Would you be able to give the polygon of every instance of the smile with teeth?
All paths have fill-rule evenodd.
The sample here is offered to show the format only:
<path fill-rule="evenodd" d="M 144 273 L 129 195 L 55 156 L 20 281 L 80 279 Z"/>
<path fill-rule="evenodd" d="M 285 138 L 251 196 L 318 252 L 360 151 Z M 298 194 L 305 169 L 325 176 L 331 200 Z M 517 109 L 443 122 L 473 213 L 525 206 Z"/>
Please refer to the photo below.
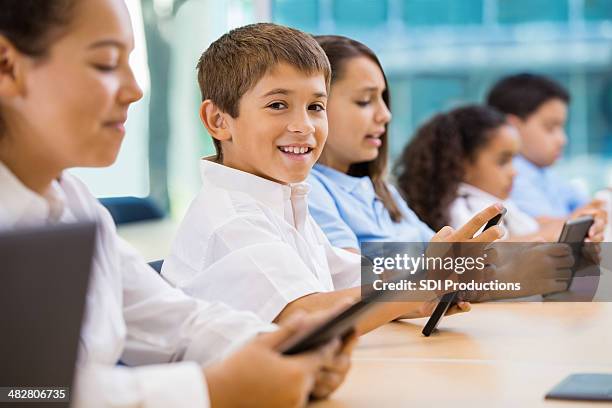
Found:
<path fill-rule="evenodd" d="M 278 149 L 285 153 L 300 155 L 309 154 L 312 150 L 312 148 L 310 147 L 287 146 L 286 146 L 278 146 Z"/>

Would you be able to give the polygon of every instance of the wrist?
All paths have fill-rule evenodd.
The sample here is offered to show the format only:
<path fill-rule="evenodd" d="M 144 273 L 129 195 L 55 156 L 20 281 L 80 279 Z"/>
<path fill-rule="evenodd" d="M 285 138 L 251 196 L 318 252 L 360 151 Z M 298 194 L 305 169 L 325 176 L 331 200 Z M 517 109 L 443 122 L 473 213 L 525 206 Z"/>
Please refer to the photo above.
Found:
<path fill-rule="evenodd" d="M 220 408 L 231 407 L 232 405 L 230 398 L 232 394 L 228 386 L 229 385 L 228 376 L 226 373 L 227 369 L 220 364 L 215 364 L 204 369 L 204 373 L 206 384 L 203 385 L 208 387 L 208 391 L 210 402 L 210 408 Z"/>

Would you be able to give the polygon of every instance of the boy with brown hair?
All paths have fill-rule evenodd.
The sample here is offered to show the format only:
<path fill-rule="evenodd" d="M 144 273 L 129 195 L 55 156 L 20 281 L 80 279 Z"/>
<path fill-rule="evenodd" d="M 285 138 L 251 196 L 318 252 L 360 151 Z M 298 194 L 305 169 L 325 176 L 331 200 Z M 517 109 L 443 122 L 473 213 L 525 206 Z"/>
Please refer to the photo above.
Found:
<path fill-rule="evenodd" d="M 327 309 L 335 304 L 360 298 L 360 256 L 332 246 L 309 214 L 306 198 L 310 187 L 303 182 L 319 156 L 327 136 L 326 106 L 331 74 L 329 63 L 324 52 L 312 37 L 297 30 L 273 24 L 265 23 L 245 26 L 223 35 L 203 53 L 198 65 L 198 78 L 202 92 L 201 119 L 215 141 L 217 157 L 201 161 L 203 187 L 187 212 L 162 272 L 168 281 L 196 297 L 222 301 L 240 310 L 251 310 L 267 321 L 280 322 L 298 310 L 314 311 Z M 362 333 L 399 317 L 418 317 L 428 315 L 431 305 L 419 302 L 388 302 L 361 322 L 357 332 Z M 468 240 L 490 218 L 500 211 L 491 206 L 464 229 L 452 233 L 446 228 L 433 240 Z M 476 238 L 489 243 L 500 236 L 500 231 L 495 227 Z M 453 311 L 469 310 L 469 304 L 461 302 Z"/>

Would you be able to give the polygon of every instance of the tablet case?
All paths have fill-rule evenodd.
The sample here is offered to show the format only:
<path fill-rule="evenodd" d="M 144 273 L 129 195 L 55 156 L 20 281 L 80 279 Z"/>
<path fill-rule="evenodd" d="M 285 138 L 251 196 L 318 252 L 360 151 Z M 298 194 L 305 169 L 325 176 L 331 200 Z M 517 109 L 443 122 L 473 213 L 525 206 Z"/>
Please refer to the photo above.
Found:
<path fill-rule="evenodd" d="M 602 374 L 584 373 L 582 374 L 573 374 L 569 376 L 556 386 L 546 395 L 546 399 L 580 400 L 593 401 L 612 401 L 612 374 Z"/>

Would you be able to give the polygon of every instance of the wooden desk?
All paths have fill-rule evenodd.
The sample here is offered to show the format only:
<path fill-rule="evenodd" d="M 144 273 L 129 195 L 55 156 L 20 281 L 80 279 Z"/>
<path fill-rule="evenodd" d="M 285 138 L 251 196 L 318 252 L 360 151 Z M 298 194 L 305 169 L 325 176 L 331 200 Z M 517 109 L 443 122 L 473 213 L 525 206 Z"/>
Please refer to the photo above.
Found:
<path fill-rule="evenodd" d="M 427 339 L 420 334 L 426 319 L 388 324 L 361 338 L 353 359 L 353 367 L 345 383 L 330 400 L 311 405 L 318 408 L 345 407 L 418 407 L 459 406 L 480 407 L 501 406 L 508 407 L 557 406 L 562 407 L 596 405 L 603 404 L 553 401 L 544 400 L 545 393 L 571 372 L 612 372 L 612 303 L 491 303 L 475 305 L 470 313 L 444 318 L 440 324 L 440 330 Z"/>

